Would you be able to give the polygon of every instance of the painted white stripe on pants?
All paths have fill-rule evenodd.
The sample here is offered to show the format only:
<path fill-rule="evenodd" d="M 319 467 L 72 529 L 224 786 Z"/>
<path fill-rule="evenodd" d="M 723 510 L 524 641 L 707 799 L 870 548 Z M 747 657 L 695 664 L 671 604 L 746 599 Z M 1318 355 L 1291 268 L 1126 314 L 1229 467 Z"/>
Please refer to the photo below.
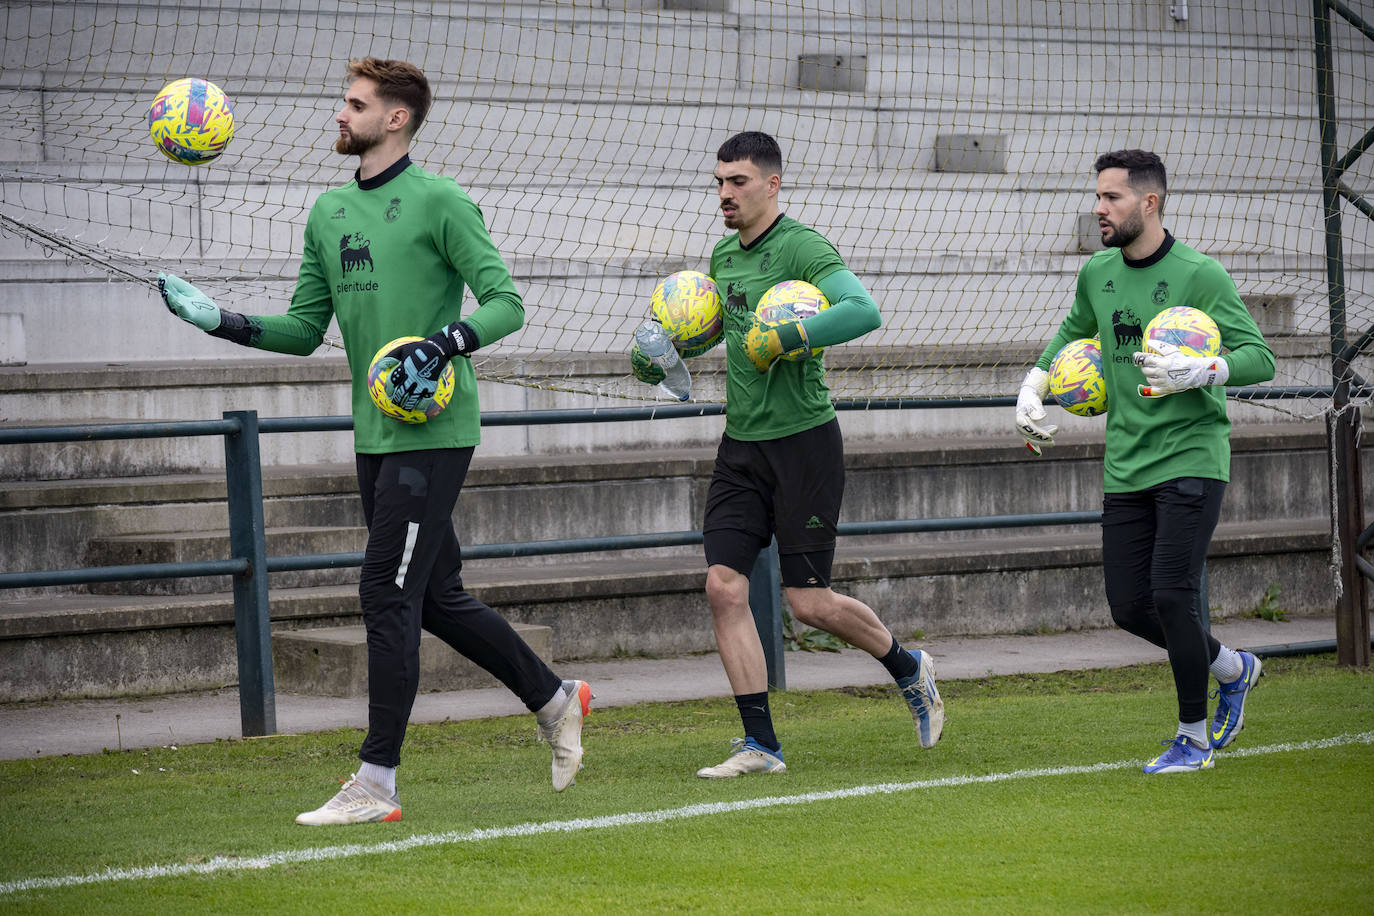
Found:
<path fill-rule="evenodd" d="M 419 524 L 413 521 L 408 523 L 404 550 L 395 580 L 396 587 L 404 589 L 406 576 L 418 534 Z"/>
<path fill-rule="evenodd" d="M 370 844 L 355 844 L 282 851 L 254 857 L 216 857 L 203 862 L 115 869 L 90 874 L 21 879 L 0 883 L 0 896 L 31 890 L 44 890 L 100 883 L 266 869 L 281 865 L 323 861 L 409 850 L 416 848 L 648 824 L 750 810 L 799 805 L 850 798 L 1045 777 L 1088 774 L 1143 766 L 1146 761 L 1134 760 L 1083 765 L 1040 768 L 970 776 L 955 776 L 902 783 L 888 783 L 788 796 L 776 796 L 730 802 L 692 804 L 677 808 L 584 818 L 414 836 L 401 840 Z M 1257 756 L 1374 743 L 1374 730 L 1323 739 L 1225 751 L 1225 758 Z"/>

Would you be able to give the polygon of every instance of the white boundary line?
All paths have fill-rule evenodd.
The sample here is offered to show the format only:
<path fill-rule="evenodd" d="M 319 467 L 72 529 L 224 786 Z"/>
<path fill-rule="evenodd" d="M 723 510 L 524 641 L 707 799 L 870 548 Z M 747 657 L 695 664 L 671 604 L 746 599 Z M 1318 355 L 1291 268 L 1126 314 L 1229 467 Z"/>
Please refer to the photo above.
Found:
<path fill-rule="evenodd" d="M 759 809 L 801 805 L 858 797 L 1054 776 L 1081 775 L 1143 766 L 1143 761 L 1119 761 L 1094 764 L 1027 769 L 973 776 L 955 776 L 900 783 L 887 783 L 787 796 L 773 796 L 729 802 L 692 804 L 676 808 L 556 821 L 534 822 L 511 826 L 411 836 L 407 839 L 370 844 L 352 844 L 282 851 L 253 857 L 215 857 L 204 862 L 111 869 L 90 874 L 20 879 L 0 883 L 0 897 L 33 890 L 47 890 L 101 883 L 267 869 L 282 865 L 306 863 L 409 850 L 416 848 L 648 824 Z M 1225 757 L 1246 757 L 1374 743 L 1374 730 L 1322 739 L 1226 751 Z"/>

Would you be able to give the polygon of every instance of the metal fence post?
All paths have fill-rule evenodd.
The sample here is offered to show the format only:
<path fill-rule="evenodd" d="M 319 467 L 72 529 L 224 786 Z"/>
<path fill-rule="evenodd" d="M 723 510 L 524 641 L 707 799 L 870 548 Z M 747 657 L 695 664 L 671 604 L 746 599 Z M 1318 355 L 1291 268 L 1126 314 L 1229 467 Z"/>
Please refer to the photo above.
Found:
<path fill-rule="evenodd" d="M 231 556 L 248 560 L 248 571 L 234 577 L 233 587 L 242 733 L 244 737 L 268 735 L 276 732 L 275 699 L 271 646 L 258 416 L 256 411 L 232 411 L 223 413 L 224 418 L 238 420 L 239 432 L 225 435 L 226 472 Z"/>
<path fill-rule="evenodd" d="M 778 545 L 775 538 L 766 549 L 760 552 L 749 579 L 749 603 L 763 647 L 767 668 L 767 680 L 770 688 L 782 690 L 786 688 Z"/>

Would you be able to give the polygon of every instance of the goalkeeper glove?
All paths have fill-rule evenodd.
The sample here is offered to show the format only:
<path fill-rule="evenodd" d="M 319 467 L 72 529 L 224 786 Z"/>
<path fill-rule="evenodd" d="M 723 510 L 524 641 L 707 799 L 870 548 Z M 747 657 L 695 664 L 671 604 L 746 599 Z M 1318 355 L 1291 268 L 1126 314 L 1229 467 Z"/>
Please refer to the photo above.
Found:
<path fill-rule="evenodd" d="M 1018 432 L 1024 439 L 1029 450 L 1037 456 L 1042 454 L 1041 446 L 1054 445 L 1053 437 L 1059 427 L 1042 423 L 1046 416 L 1043 402 L 1049 391 L 1049 376 L 1046 371 L 1037 367 L 1031 367 L 1020 388 L 1015 409 L 1015 424 Z"/>
<path fill-rule="evenodd" d="M 1148 398 L 1157 398 L 1192 388 L 1225 384 L 1229 377 L 1229 366 L 1222 357 L 1196 357 L 1183 354 L 1176 345 L 1160 341 L 1152 341 L 1146 351 L 1133 353 L 1133 363 L 1141 368 L 1147 384 L 1137 386 L 1138 395 Z"/>
<path fill-rule="evenodd" d="M 805 359 L 811 356 L 807 333 L 800 319 L 792 318 L 765 324 L 754 315 L 749 315 L 750 323 L 743 342 L 744 352 L 759 373 L 766 373 L 779 357 L 792 357 L 798 359 Z"/>
<path fill-rule="evenodd" d="M 193 285 L 174 275 L 160 272 L 158 276 L 159 291 L 166 306 L 172 314 L 206 332 L 211 332 L 220 327 L 222 319 L 221 310 L 213 301 Z"/>
<path fill-rule="evenodd" d="M 397 360 L 397 364 L 386 379 L 386 395 L 393 403 L 405 410 L 413 410 L 422 402 L 435 396 L 443 370 L 454 356 L 469 356 L 480 344 L 475 332 L 463 320 L 446 325 L 441 331 L 422 340 L 405 343 L 391 350 L 386 356 Z"/>
<path fill-rule="evenodd" d="M 666 377 L 666 371 L 646 355 L 636 342 L 630 352 L 630 357 L 632 373 L 636 379 L 649 385 L 656 385 L 664 381 Z"/>

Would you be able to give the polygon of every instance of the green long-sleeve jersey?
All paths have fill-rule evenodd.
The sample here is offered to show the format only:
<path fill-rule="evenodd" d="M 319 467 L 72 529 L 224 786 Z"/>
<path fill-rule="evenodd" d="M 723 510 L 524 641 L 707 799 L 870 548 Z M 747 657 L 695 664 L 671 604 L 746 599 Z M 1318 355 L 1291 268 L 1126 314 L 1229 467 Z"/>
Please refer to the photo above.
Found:
<path fill-rule="evenodd" d="M 1104 491 L 1135 492 L 1184 475 L 1229 481 L 1229 423 L 1223 386 L 1190 389 L 1160 398 L 1140 397 L 1136 387 L 1144 383 L 1143 372 L 1132 362 L 1132 354 L 1141 350 L 1143 329 L 1156 314 L 1169 307 L 1190 306 L 1207 313 L 1219 326 L 1230 385 L 1251 385 L 1274 378 L 1274 357 L 1241 299 L 1231 278 L 1219 263 L 1167 235 L 1159 250 L 1145 260 L 1129 261 L 1118 247 L 1094 254 L 1079 272 L 1075 302 L 1035 365 L 1047 370 L 1061 346 L 1074 339 L 1100 335 L 1103 371 L 1109 396 L 1106 420 Z"/>
<path fill-rule="evenodd" d="M 286 315 L 250 316 L 250 346 L 305 356 L 319 346 L 332 317 L 337 316 L 350 368 L 355 450 L 363 454 L 472 446 L 480 441 L 480 419 L 474 369 L 468 359 L 454 358 L 455 386 L 451 403 L 441 414 L 423 424 L 403 424 L 380 413 L 367 392 L 368 367 L 380 348 L 399 337 L 425 337 L 462 317 L 485 346 L 520 328 L 525 310 L 507 268 L 486 230 L 480 209 L 453 180 L 428 173 L 404 157 L 379 175 L 327 191 L 316 200 L 307 220 L 300 274 Z M 464 318 L 461 305 L 465 286 L 474 295 L 478 307 Z"/>
<path fill-rule="evenodd" d="M 721 293 L 724 305 L 727 373 L 726 380 L 726 435 L 745 442 L 775 439 L 816 427 L 835 417 L 821 357 L 800 361 L 778 359 L 767 373 L 760 374 L 744 352 L 743 341 L 749 326 L 748 320 L 762 295 L 775 284 L 788 280 L 802 280 L 821 288 L 831 307 L 803 321 L 811 347 L 817 348 L 845 342 L 877 328 L 882 320 L 875 302 L 827 239 L 814 230 L 783 215 L 746 248 L 736 232 L 716 244 L 710 260 L 710 274 Z"/>

